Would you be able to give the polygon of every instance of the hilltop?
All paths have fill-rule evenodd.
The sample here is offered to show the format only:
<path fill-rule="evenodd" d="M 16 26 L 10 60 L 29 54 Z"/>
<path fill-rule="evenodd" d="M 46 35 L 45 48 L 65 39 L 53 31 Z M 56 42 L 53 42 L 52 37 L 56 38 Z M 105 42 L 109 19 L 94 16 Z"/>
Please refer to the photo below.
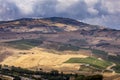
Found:
<path fill-rule="evenodd" d="M 18 40 L 27 39 L 36 39 L 38 38 L 42 40 L 42 44 L 38 46 L 48 47 L 52 45 L 53 48 L 58 48 L 53 46 L 63 46 L 61 45 L 67 46 L 69 45 L 78 47 L 82 48 L 86 48 L 102 50 L 111 54 L 119 54 L 120 50 L 120 32 L 119 30 L 111 29 L 100 26 L 87 24 L 73 19 L 56 17 L 52 17 L 50 18 L 34 19 L 30 18 L 26 18 L 10 21 L 4 21 L 0 22 L 0 40 L 1 42 Z"/>

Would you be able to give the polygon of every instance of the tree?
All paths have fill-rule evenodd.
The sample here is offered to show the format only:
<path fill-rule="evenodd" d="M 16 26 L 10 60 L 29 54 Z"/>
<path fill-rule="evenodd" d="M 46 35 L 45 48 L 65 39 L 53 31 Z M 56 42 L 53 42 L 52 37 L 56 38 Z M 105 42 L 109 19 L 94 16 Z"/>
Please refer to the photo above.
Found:
<path fill-rule="evenodd" d="M 59 73 L 59 71 L 55 70 L 53 70 L 49 73 L 51 73 L 51 75 L 57 76 Z"/>
<path fill-rule="evenodd" d="M 88 76 L 84 79 L 87 80 L 103 80 L 103 76 L 101 75 L 94 75 L 92 76 Z"/>
<path fill-rule="evenodd" d="M 1 70 L 2 66 L 0 63 L 0 68 Z"/>
<path fill-rule="evenodd" d="M 80 75 L 74 80 L 85 80 L 85 76 L 84 75 Z"/>
<path fill-rule="evenodd" d="M 17 76 L 15 76 L 13 80 L 21 80 L 21 78 Z"/>

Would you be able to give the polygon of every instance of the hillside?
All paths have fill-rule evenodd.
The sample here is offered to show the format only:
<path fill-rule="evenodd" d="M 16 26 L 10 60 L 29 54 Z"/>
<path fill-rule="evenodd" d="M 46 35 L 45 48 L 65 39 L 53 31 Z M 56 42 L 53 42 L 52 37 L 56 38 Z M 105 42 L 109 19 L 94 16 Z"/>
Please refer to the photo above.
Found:
<path fill-rule="evenodd" d="M 3 32 L 5 31 L 10 32 L 34 32 L 38 31 L 42 33 L 52 33 L 59 32 L 70 31 L 74 31 L 84 29 L 95 29 L 98 27 L 96 26 L 92 26 L 88 24 L 84 23 L 71 19 L 67 18 L 53 17 L 51 18 L 35 19 L 29 18 L 25 18 L 12 21 L 4 21 L 0 22 L 0 31 Z"/>
<path fill-rule="evenodd" d="M 4 21 L 0 22 L 0 50 L 1 48 L 0 54 L 1 58 L 0 59 L 0 63 L 2 64 L 6 64 L 6 65 L 19 67 L 31 69 L 35 70 L 39 68 L 41 68 L 47 71 L 49 71 L 53 69 L 56 69 L 60 71 L 71 72 L 71 73 L 76 72 L 78 72 L 78 74 L 82 67 L 85 73 L 86 72 L 100 72 L 105 71 L 110 67 L 109 71 L 114 73 L 118 69 L 120 70 L 119 66 L 120 64 L 119 62 L 120 58 L 120 31 L 118 30 L 111 29 L 96 25 L 92 25 L 77 21 L 77 20 L 66 18 L 54 17 L 49 18 L 35 19 L 30 18 L 26 18 L 10 21 Z M 94 60 L 100 63 L 100 64 L 94 62 Z M 114 67 L 114 69 L 111 69 L 111 66 Z M 86 59 L 86 62 L 82 61 Z M 91 62 L 87 61 L 91 59 Z M 117 64 L 113 66 L 112 66 L 113 64 Z"/>
<path fill-rule="evenodd" d="M 67 46 L 68 45 L 84 48 L 96 49 L 105 51 L 109 53 L 115 54 L 119 54 L 120 52 L 120 31 L 118 30 L 116 30 L 105 28 L 101 26 L 92 25 L 77 21 L 72 19 L 67 18 L 53 17 L 52 17 L 50 18 L 34 19 L 30 18 L 26 18 L 10 21 L 4 21 L 0 22 L 0 42 L 11 41 L 25 39 L 36 39 L 38 38 L 44 41 L 43 42 L 40 46 L 45 47 L 45 48 L 51 46 L 51 44 L 54 49 L 54 46 L 63 45 Z M 53 43 L 54 41 L 54 45 Z"/>

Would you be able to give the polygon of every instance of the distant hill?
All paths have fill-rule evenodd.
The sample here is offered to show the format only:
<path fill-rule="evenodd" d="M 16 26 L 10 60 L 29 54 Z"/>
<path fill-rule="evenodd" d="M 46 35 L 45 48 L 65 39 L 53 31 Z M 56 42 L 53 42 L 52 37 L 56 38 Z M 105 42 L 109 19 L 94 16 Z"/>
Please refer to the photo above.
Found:
<path fill-rule="evenodd" d="M 35 19 L 30 18 L 26 18 L 10 21 L 1 21 L 0 24 L 0 31 L 3 32 L 1 31 L 18 32 L 27 32 L 40 31 L 44 33 L 45 33 L 49 32 L 47 33 L 57 32 L 70 31 L 83 30 L 81 29 L 87 30 L 91 30 L 100 28 L 99 26 L 91 25 L 81 22 L 71 19 L 67 18 L 53 17 L 49 18 Z"/>
<path fill-rule="evenodd" d="M 32 18 L 26 18 L 10 21 L 4 21 L 0 22 L 0 38 L 2 41 L 17 40 L 23 39 L 27 39 L 44 38 L 44 41 L 42 45 L 40 45 L 48 48 L 52 46 L 53 49 L 55 45 L 56 46 L 61 45 L 61 46 L 65 45 L 66 46 L 70 44 L 70 45 L 83 48 L 91 48 L 105 51 L 109 53 L 118 54 L 119 54 L 120 50 L 120 31 L 118 30 L 111 29 L 105 28 L 101 26 L 96 25 L 92 25 L 77 21 L 77 20 L 67 18 L 55 17 L 51 17 L 49 18 L 34 19 Z"/>

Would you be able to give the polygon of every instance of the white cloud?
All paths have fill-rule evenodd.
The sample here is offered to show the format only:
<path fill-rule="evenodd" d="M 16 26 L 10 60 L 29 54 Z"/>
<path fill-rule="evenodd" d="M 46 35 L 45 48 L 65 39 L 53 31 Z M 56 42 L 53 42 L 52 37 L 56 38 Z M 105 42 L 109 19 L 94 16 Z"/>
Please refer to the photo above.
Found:
<path fill-rule="evenodd" d="M 4 20 L 20 18 L 25 17 L 54 17 L 52 16 L 67 17 L 82 20 L 91 24 L 96 24 L 108 26 L 116 28 L 116 27 L 120 29 L 120 10 L 120 0 L 0 0 L 0 20 Z"/>
<path fill-rule="evenodd" d="M 105 8 L 107 12 L 108 10 L 108 13 L 113 14 L 120 13 L 120 0 L 106 0 L 108 1 L 103 0 L 101 1 L 102 5 L 102 7 L 104 10 Z"/>
<path fill-rule="evenodd" d="M 56 6 L 56 11 L 58 12 L 62 12 L 66 11 L 66 9 L 70 7 L 80 1 L 78 0 L 57 0 L 58 2 Z"/>
<path fill-rule="evenodd" d="M 92 8 L 88 8 L 87 11 L 92 15 L 96 15 L 100 12 L 99 11 L 91 7 Z"/>
<path fill-rule="evenodd" d="M 99 0 L 84 0 L 84 2 L 88 5 L 86 6 L 93 7 L 97 2 L 98 4 Z"/>
<path fill-rule="evenodd" d="M 96 8 L 95 10 L 95 5 L 100 1 L 98 0 L 84 0 L 84 1 L 86 4 L 88 8 L 87 9 L 88 12 L 93 15 L 97 15 L 99 12 Z"/>
<path fill-rule="evenodd" d="M 24 14 L 29 14 L 33 13 L 33 8 L 36 3 L 38 0 L 8 0 L 8 2 L 12 2 L 12 3 L 16 4 L 16 5 L 20 11 Z"/>

